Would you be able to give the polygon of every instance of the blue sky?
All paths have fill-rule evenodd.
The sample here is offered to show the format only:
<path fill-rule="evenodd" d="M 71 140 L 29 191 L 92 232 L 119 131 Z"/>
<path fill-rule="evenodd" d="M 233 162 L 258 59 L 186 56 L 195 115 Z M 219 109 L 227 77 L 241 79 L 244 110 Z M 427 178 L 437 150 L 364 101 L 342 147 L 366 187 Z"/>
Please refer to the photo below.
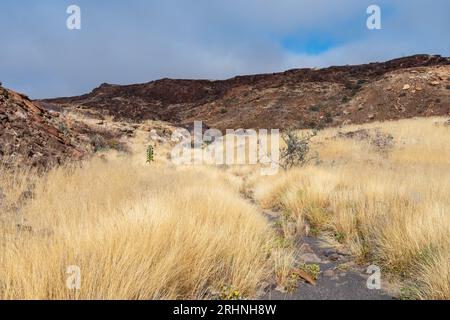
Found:
<path fill-rule="evenodd" d="M 34 98 L 75 95 L 88 92 L 103 82 L 122 84 L 144 82 L 166 77 L 222 79 L 237 75 L 281 71 L 293 68 L 353 64 L 384 60 L 417 53 L 439 54 L 450 57 L 450 1 L 445 0 L 254 0 L 74 0 L 3 0 L 0 9 L 0 79 L 4 86 L 26 93 Z M 69 31 L 66 27 L 66 8 L 72 4 L 80 5 L 82 13 L 82 30 Z M 366 8 L 373 3 L 382 8 L 382 30 L 367 30 L 366 25 Z"/>

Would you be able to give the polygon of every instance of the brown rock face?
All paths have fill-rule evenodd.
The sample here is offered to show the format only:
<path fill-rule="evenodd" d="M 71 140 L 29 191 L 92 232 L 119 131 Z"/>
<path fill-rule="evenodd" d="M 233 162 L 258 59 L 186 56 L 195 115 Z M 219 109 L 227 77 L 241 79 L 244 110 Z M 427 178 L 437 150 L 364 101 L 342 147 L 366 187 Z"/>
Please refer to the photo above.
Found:
<path fill-rule="evenodd" d="M 75 139 L 70 132 L 66 129 L 63 121 L 58 114 L 45 111 L 31 101 L 25 96 L 10 90 L 0 87 L 0 160 L 4 166 L 25 166 L 36 167 L 41 169 L 46 168 L 54 164 L 58 164 L 69 158 L 74 159 L 80 158 L 84 153 L 71 142 Z"/>
<path fill-rule="evenodd" d="M 317 128 L 352 123 L 362 123 L 370 121 L 379 121 L 420 116 L 447 115 L 450 111 L 450 93 L 447 88 L 450 84 L 450 59 L 438 56 L 419 55 L 386 62 L 355 66 L 332 67 L 324 69 L 296 69 L 281 73 L 247 76 L 243 76 L 221 81 L 164 79 L 143 84 L 121 86 L 104 84 L 83 96 L 45 100 L 46 105 L 75 106 L 100 111 L 121 120 L 141 121 L 150 119 L 168 121 L 178 125 L 187 125 L 195 120 L 202 120 L 207 126 L 220 129 L 253 128 Z"/>

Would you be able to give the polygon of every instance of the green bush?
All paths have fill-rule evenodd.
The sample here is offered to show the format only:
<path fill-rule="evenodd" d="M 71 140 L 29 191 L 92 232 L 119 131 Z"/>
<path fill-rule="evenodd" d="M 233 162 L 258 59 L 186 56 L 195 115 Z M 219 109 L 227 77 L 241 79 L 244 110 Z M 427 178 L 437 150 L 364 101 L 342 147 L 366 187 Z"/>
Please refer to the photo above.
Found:
<path fill-rule="evenodd" d="M 317 157 L 310 157 L 310 143 L 312 138 L 317 135 L 316 131 L 306 134 L 298 134 L 292 130 L 288 130 L 282 137 L 286 145 L 286 148 L 281 149 L 281 153 L 280 157 L 281 161 L 280 165 L 285 169 L 288 169 L 297 166 L 302 166 L 306 165 L 309 161 Z"/>
<path fill-rule="evenodd" d="M 154 161 L 154 149 L 152 145 L 149 145 L 147 149 L 146 156 L 147 161 L 145 162 L 150 163 Z"/>

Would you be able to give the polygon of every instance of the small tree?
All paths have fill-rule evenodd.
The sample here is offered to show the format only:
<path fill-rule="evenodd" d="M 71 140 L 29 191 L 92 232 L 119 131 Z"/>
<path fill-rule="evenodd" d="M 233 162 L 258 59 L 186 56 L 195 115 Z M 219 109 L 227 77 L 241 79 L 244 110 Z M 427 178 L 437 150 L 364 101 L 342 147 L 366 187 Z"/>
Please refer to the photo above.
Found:
<path fill-rule="evenodd" d="M 145 162 L 150 163 L 154 161 L 154 149 L 152 145 L 149 145 L 147 149 L 146 155 L 147 161 Z"/>
<path fill-rule="evenodd" d="M 312 138 L 317 135 L 317 131 L 313 131 L 309 133 L 304 133 L 300 134 L 291 129 L 290 129 L 282 135 L 282 137 L 287 147 L 281 149 L 280 164 L 284 169 L 288 169 L 297 166 L 303 166 L 313 159 L 318 157 L 316 156 L 310 156 L 310 143 Z"/>

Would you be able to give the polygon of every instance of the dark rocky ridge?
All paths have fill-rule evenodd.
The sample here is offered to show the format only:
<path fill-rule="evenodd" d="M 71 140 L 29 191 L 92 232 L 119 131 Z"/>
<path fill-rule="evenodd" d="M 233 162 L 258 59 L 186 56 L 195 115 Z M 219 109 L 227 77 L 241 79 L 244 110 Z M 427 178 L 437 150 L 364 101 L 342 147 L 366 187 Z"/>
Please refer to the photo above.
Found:
<path fill-rule="evenodd" d="M 0 87 L 0 161 L 4 167 L 14 167 L 20 165 L 30 167 L 35 167 L 40 169 L 47 168 L 54 164 L 59 164 L 68 159 L 80 159 L 83 155 L 83 151 L 72 142 L 77 140 L 73 134 L 65 130 L 64 123 L 59 114 L 46 111 L 32 102 L 24 95 Z"/>
<path fill-rule="evenodd" d="M 447 115 L 450 111 L 449 91 L 445 88 L 450 84 L 448 80 L 450 60 L 441 56 L 415 55 L 386 62 L 352 66 L 331 67 L 323 69 L 295 69 L 280 73 L 242 76 L 226 80 L 183 80 L 163 79 L 143 84 L 127 85 L 116 85 L 104 84 L 87 94 L 78 97 L 60 98 L 39 101 L 47 106 L 56 105 L 64 107 L 74 106 L 99 111 L 125 121 L 161 120 L 185 126 L 195 120 L 203 120 L 207 126 L 221 129 L 232 128 L 283 128 L 287 127 L 308 128 L 332 126 L 344 123 L 361 123 L 369 121 L 398 119 L 416 116 Z M 409 93 L 402 88 L 409 83 L 412 89 Z"/>

